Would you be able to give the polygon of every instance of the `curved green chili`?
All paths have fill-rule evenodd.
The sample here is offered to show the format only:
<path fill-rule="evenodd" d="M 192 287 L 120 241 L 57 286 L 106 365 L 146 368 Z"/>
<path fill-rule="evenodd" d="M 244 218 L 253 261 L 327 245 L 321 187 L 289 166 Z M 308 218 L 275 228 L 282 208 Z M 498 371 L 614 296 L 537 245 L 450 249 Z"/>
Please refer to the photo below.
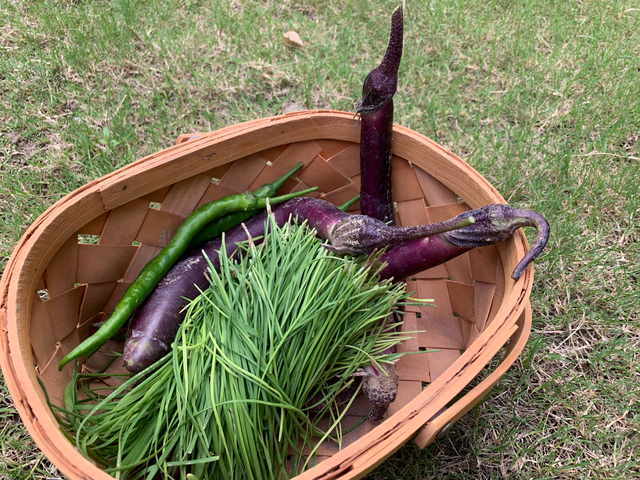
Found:
<path fill-rule="evenodd" d="M 258 213 L 261 209 L 233 212 L 216 219 L 207 225 L 199 232 L 194 236 L 186 250 L 188 252 L 194 250 L 246 220 Z M 253 192 L 254 197 L 265 198 L 273 196 L 291 176 L 303 166 L 303 163 L 299 163 L 285 175 L 274 182 L 263 185 Z"/>
<path fill-rule="evenodd" d="M 178 229 L 170 243 L 153 259 L 146 265 L 138 276 L 129 287 L 109 318 L 98 330 L 95 334 L 88 338 L 62 359 L 59 365 L 59 371 L 69 362 L 85 354 L 96 351 L 100 347 L 118 331 L 130 316 L 135 308 L 141 304 L 184 252 L 192 238 L 206 225 L 216 218 L 231 212 L 242 210 L 246 211 L 266 207 L 267 201 L 273 205 L 315 191 L 317 187 L 272 198 L 258 198 L 252 193 L 232 195 L 202 206 L 189 215 Z"/>

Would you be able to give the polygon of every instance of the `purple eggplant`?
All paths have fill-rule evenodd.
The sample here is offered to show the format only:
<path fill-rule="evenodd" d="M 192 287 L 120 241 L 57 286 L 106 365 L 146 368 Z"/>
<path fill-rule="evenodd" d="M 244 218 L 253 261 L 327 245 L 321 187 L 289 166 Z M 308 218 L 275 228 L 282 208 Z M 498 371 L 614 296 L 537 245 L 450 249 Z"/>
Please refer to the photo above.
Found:
<path fill-rule="evenodd" d="M 392 14 L 390 35 L 387 49 L 380 65 L 368 74 L 363 84 L 362 96 L 357 104 L 356 113 L 360 115 L 361 125 L 360 152 L 361 182 L 361 213 L 391 225 L 396 225 L 395 210 L 392 194 L 392 146 L 394 105 L 393 97 L 397 89 L 398 74 L 403 48 L 403 7 L 398 7 Z M 372 409 L 368 418 L 378 420 L 384 416 L 389 404 L 395 400 L 399 380 L 393 365 L 388 365 L 385 372 L 378 372 L 375 367 L 371 367 L 369 375 L 363 378 L 363 391 L 372 404 Z M 392 318 L 382 321 L 382 329 L 388 321 L 396 325 L 401 322 L 401 311 L 393 313 Z M 395 353 L 398 347 L 392 347 L 387 353 Z"/>
<path fill-rule="evenodd" d="M 131 373 L 139 372 L 166 354 L 184 317 L 182 310 L 188 303 L 187 299 L 195 298 L 199 293 L 198 288 L 206 288 L 207 281 L 203 274 L 206 269 L 206 260 L 199 249 L 174 265 L 143 304 L 135 311 L 125 339 L 124 364 Z M 390 245 L 443 232 L 473 224 L 474 220 L 472 216 L 418 227 L 392 227 L 366 216 L 348 214 L 326 201 L 299 196 L 296 202 L 287 202 L 285 208 L 275 208 L 273 212 L 279 225 L 283 225 L 291 218 L 301 221 L 307 220 L 321 238 L 329 239 L 333 244 L 325 246 L 335 254 L 367 254 Z M 232 228 L 225 235 L 226 250 L 231 254 L 237 249 L 236 244 L 247 239 L 247 230 L 253 238 L 264 234 L 265 212 L 248 220 L 244 225 Z M 209 257 L 216 268 L 219 264 L 218 252 L 222 245 L 222 237 L 206 243 L 202 248 Z"/>
<path fill-rule="evenodd" d="M 184 258 L 173 267 L 144 303 L 136 310 L 127 334 L 124 353 L 125 366 L 133 373 L 139 372 L 166 354 L 184 317 L 183 310 L 189 299 L 194 298 L 209 284 L 204 274 L 208 264 L 201 251 L 207 254 L 215 269 L 219 266 L 219 253 L 223 240 L 219 238 L 205 244 L 203 248 Z M 424 239 L 409 240 L 390 246 L 380 259 L 388 264 L 380 273 L 383 278 L 393 278 L 397 280 L 457 256 L 472 247 L 460 247 L 448 242 L 446 236 L 449 232 L 432 235 Z M 317 233 L 319 237 L 333 241 L 335 235 L 342 244 L 340 229 L 352 217 L 356 227 L 344 229 L 350 237 L 362 222 L 357 216 L 351 216 L 329 203 L 319 199 L 300 197 L 286 202 L 272 209 L 277 224 L 281 226 L 290 221 L 307 222 Z M 448 229 L 464 224 L 468 225 L 456 230 L 455 242 L 465 242 L 465 229 L 472 229 L 470 234 L 484 238 L 484 242 L 499 241 L 509 237 L 516 227 L 530 224 L 530 215 L 504 205 L 498 205 L 463 213 L 448 223 Z M 225 235 L 225 246 L 229 256 L 237 250 L 236 242 L 246 241 L 248 233 L 254 239 L 264 235 L 266 211 L 248 220 L 245 224 L 229 230 Z M 394 229 L 393 240 L 399 240 L 402 232 L 407 232 L 408 238 L 415 238 L 417 230 L 386 226 L 380 223 L 380 229 Z M 359 230 L 366 241 L 371 237 L 370 226 L 377 224 L 366 221 L 366 227 Z M 368 252 L 384 247 L 376 240 L 369 245 Z M 526 217 L 526 221 L 506 220 L 517 215 Z M 407 245 L 412 245 L 415 253 L 412 261 Z M 540 244 L 539 252 L 546 243 L 545 239 L 535 242 Z M 548 228 L 542 228 L 541 235 L 548 234 Z M 499 215 L 490 214 L 494 209 L 500 210 Z M 533 256 L 527 256 L 527 264 L 533 260 Z M 373 237 L 384 238 L 386 233 Z M 326 245 L 330 250 L 336 247 Z M 527 266 L 520 264 L 520 270 Z"/>
<path fill-rule="evenodd" d="M 387 223 L 395 224 L 395 214 L 392 196 L 391 170 L 392 166 L 393 100 L 397 88 L 399 67 L 403 48 L 403 14 L 402 7 L 398 7 L 392 14 L 390 37 L 386 53 L 380 65 L 368 74 L 363 84 L 362 96 L 356 107 L 356 112 L 360 115 L 361 125 L 360 154 L 361 180 L 361 213 Z"/>
<path fill-rule="evenodd" d="M 392 278 L 396 280 L 402 280 L 421 271 L 441 264 L 464 253 L 473 248 L 494 244 L 507 239 L 512 236 L 516 229 L 522 227 L 533 227 L 537 229 L 538 235 L 530 249 L 512 272 L 511 277 L 517 281 L 528 265 L 539 256 L 549 240 L 550 227 L 547 221 L 542 215 L 530 210 L 519 210 L 505 204 L 496 204 L 465 212 L 456 217 L 457 221 L 470 217 L 474 218 L 474 223 L 466 227 L 419 240 L 410 241 L 389 247 L 380 259 L 388 265 L 380 272 L 381 279 Z"/>

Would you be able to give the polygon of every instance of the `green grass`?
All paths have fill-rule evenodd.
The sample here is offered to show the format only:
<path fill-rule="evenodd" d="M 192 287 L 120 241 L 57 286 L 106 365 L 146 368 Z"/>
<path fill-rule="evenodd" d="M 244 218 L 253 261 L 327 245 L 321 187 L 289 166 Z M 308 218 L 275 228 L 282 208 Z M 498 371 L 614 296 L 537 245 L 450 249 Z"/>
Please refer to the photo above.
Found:
<path fill-rule="evenodd" d="M 640 245 L 640 9 L 636 2 L 586 0 L 581 2 L 456 0 L 407 3 L 404 59 L 396 102 L 396 122 L 430 136 L 467 160 L 515 206 L 532 208 L 547 216 L 554 230 L 546 254 L 536 263 L 533 333 L 523 355 L 483 404 L 462 419 L 447 437 L 422 451 L 408 444 L 367 478 L 482 478 L 640 478 L 640 344 L 639 309 Z M 173 144 L 179 133 L 206 131 L 295 108 L 333 108 L 352 111 L 366 73 L 378 63 L 385 48 L 389 15 L 396 3 L 379 0 L 270 2 L 174 1 L 17 2 L 0 0 L 0 271 L 24 230 L 53 202 L 87 182 L 143 156 Z M 0 388 L 0 479 L 61 478 L 27 438 L 3 384 Z M 281 36 L 293 28 L 307 44 L 303 50 L 286 49 Z"/>

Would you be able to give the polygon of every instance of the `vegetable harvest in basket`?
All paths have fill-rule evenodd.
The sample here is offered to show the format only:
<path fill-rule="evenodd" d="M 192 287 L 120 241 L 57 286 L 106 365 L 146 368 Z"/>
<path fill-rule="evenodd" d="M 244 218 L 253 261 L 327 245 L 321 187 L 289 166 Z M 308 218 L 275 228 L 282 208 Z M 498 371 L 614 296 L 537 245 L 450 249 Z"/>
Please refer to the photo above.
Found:
<path fill-rule="evenodd" d="M 108 395 L 101 395 L 100 374 L 77 374 L 66 390 L 63 426 L 82 453 L 99 461 L 108 473 L 125 478 L 151 478 L 160 471 L 162 478 L 185 478 L 187 472 L 200 479 L 284 478 L 288 454 L 292 455 L 296 470 L 305 460 L 302 449 L 311 450 L 321 437 L 341 438 L 339 419 L 360 389 L 355 380 L 364 367 L 397 361 L 398 355 L 383 353 L 403 339 L 397 333 L 378 328 L 380 320 L 388 317 L 408 297 L 403 286 L 379 279 L 377 273 L 381 266 L 375 257 L 334 256 L 305 226 L 286 224 L 280 229 L 272 216 L 263 242 L 257 246 L 251 241 L 240 244 L 241 259 L 230 258 L 222 246 L 217 267 L 209 263 L 207 288 L 188 305 L 186 317 L 179 330 L 172 353 L 130 379 Z M 326 416 L 329 425 L 322 430 L 318 422 Z M 77 383 L 81 384 L 85 399 L 77 396 Z"/>
<path fill-rule="evenodd" d="M 342 405 L 361 389 L 372 403 L 371 419 L 380 420 L 397 393 L 398 378 L 393 367 L 401 337 L 395 330 L 401 320 L 405 278 L 445 262 L 473 248 L 507 240 L 519 227 L 532 226 L 538 230 L 538 237 L 511 275 L 516 280 L 547 244 L 550 226 L 540 214 L 499 204 L 468 211 L 446 222 L 415 227 L 395 227 L 395 211 L 391 190 L 391 162 L 394 97 L 402 51 L 403 21 L 400 7 L 393 13 L 389 46 L 381 64 L 367 76 L 357 108 L 361 124 L 361 215 L 351 215 L 323 200 L 305 197 L 271 199 L 279 187 L 298 169 L 250 194 L 220 201 L 226 207 L 208 206 L 208 212 L 226 213 L 237 207 L 246 210 L 222 217 L 204 229 L 202 217 L 178 232 L 168 248 L 144 268 L 104 326 L 64 358 L 59 367 L 83 355 L 93 353 L 131 317 L 122 359 L 133 377 L 105 399 L 85 387 L 91 376 L 77 373 L 66 394 L 67 419 L 64 424 L 83 453 L 108 466 L 107 472 L 129 474 L 134 478 L 151 478 L 157 473 L 183 477 L 188 473 L 209 478 L 280 478 L 287 453 L 300 453 L 298 441 L 309 447 L 311 434 L 319 434 L 317 419 L 326 414 L 334 428 L 322 433 L 340 438 L 338 417 L 344 412 Z M 323 288 L 336 294 L 315 304 Z M 77 396 L 76 385 L 84 387 L 88 403 Z M 298 242 L 290 252 L 281 246 L 294 239 Z M 257 208 L 282 201 L 268 213 Z M 335 290 L 331 274 L 346 284 Z M 308 320 L 313 312 L 326 316 Z M 372 304 L 360 303 L 358 294 Z M 130 420 L 117 422 L 124 414 Z M 206 371 L 205 380 L 196 377 Z M 139 468 L 148 465 L 146 474 Z"/>

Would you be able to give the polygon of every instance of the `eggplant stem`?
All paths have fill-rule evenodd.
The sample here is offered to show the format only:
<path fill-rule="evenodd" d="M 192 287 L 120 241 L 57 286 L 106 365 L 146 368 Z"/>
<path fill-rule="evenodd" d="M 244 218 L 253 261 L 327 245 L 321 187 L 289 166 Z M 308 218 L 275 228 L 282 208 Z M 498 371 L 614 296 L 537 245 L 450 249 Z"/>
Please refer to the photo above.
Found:
<path fill-rule="evenodd" d="M 392 14 L 390 35 L 387 49 L 381 63 L 367 75 L 363 84 L 362 97 L 357 103 L 356 108 L 356 113 L 374 113 L 383 107 L 387 102 L 391 100 L 397 89 L 398 71 L 402 56 L 403 44 L 403 11 L 400 5 Z"/>
<path fill-rule="evenodd" d="M 474 215 L 464 214 L 443 222 L 411 227 L 399 227 L 386 225 L 381 221 L 366 215 L 353 215 L 345 217 L 336 222 L 330 233 L 331 245 L 323 245 L 329 250 L 336 254 L 347 254 L 352 255 L 369 254 L 376 250 L 381 250 L 391 245 L 422 238 L 429 237 L 442 233 L 470 226 L 475 223 Z"/>
<path fill-rule="evenodd" d="M 389 226 L 381 230 L 381 234 L 383 238 L 380 244 L 375 246 L 381 248 L 393 244 L 420 238 L 424 238 L 469 226 L 475 223 L 475 218 L 472 216 L 461 217 L 459 216 L 447 221 L 412 227 L 399 227 Z"/>
<path fill-rule="evenodd" d="M 518 213 L 523 220 L 521 226 L 528 226 L 536 228 L 538 233 L 534 241 L 529 250 L 515 268 L 511 276 L 513 280 L 518 280 L 524 271 L 540 254 L 548 242 L 550 233 L 550 226 L 547 220 L 541 215 L 536 212 L 529 210 L 519 210 Z"/>
<path fill-rule="evenodd" d="M 390 37 L 387 49 L 383 58 L 380 64 L 380 69 L 390 75 L 397 75 L 402 55 L 403 45 L 403 6 L 398 6 L 392 14 L 391 23 L 391 30 L 392 34 Z"/>
<path fill-rule="evenodd" d="M 550 228 L 548 222 L 542 215 L 530 210 L 519 210 L 505 204 L 493 204 L 463 213 L 461 217 L 471 215 L 476 219 L 475 224 L 467 227 L 449 231 L 441 234 L 442 239 L 454 246 L 462 248 L 472 248 L 484 246 L 500 242 L 512 236 L 516 229 L 522 227 L 534 227 L 538 230 L 538 234 L 531 248 L 515 268 L 511 276 L 514 280 L 518 280 L 528 265 L 539 256 L 549 239 Z"/>

